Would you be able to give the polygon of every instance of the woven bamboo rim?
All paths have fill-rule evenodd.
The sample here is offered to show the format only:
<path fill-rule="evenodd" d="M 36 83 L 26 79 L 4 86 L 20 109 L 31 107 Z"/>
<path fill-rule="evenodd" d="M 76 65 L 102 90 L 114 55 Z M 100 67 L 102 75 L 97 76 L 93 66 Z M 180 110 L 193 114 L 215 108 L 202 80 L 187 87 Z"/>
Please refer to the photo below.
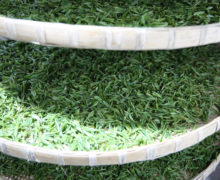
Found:
<path fill-rule="evenodd" d="M 191 180 L 206 180 L 209 175 L 216 170 L 217 167 L 220 162 L 220 153 L 217 158 L 213 161 L 212 162 L 207 168 L 198 175 Z"/>
<path fill-rule="evenodd" d="M 52 150 L 44 148 L 37 147 L 30 145 L 15 142 L 1 138 L 0 139 L 0 151 L 5 154 L 35 162 L 48 163 L 63 165 L 90 166 L 106 165 L 123 164 L 140 161 L 153 160 L 170 154 L 175 153 L 194 145 L 200 142 L 209 136 L 220 130 L 220 116 L 210 122 L 202 126 L 197 129 L 190 131 L 184 134 L 165 141 L 153 144 L 121 150 L 103 152 L 89 151 L 90 152 L 82 151 L 70 151 Z"/>
<path fill-rule="evenodd" d="M 0 180 L 34 180 L 34 177 L 33 176 L 29 176 L 22 175 L 18 176 L 4 176 L 0 177 Z"/>
<path fill-rule="evenodd" d="M 206 179 L 211 173 L 215 171 L 217 167 L 220 162 L 220 153 L 217 158 L 214 160 L 212 162 L 207 168 L 198 175 L 191 180 L 206 180 Z M 13 179 L 20 180 L 32 180 L 35 178 L 32 176 L 26 176 L 20 175 L 22 176 L 4 176 L 0 177 L 0 180 L 15 180 Z"/>
<path fill-rule="evenodd" d="M 215 171 L 217 167 L 220 162 L 220 153 L 217 158 L 214 160 L 212 162 L 207 168 L 198 175 L 191 180 L 206 180 L 206 179 L 211 173 Z M 20 180 L 32 180 L 35 178 L 32 176 L 26 176 L 20 175 L 22 176 L 4 176 L 0 177 L 0 180 L 15 180 L 13 179 Z"/>
<path fill-rule="evenodd" d="M 207 168 L 198 175 L 191 180 L 206 180 L 206 179 L 211 173 L 215 171 L 217 167 L 220 162 L 220 153 L 217 158 L 214 160 L 212 162 Z M 15 180 L 13 179 L 20 180 L 32 180 L 35 178 L 32 176 L 26 176 L 20 175 L 22 176 L 4 176 L 0 177 L 0 180 Z"/>
<path fill-rule="evenodd" d="M 72 25 L 60 23 L 52 23 L 27 20 L 15 19 L 0 16 L 0 39 L 7 39 L 16 40 L 24 42 L 30 42 L 42 45 L 76 48 L 91 49 L 121 50 L 138 50 L 175 49 L 198 46 L 220 42 L 220 23 L 205 25 L 168 28 L 153 28 L 147 27 L 141 28 L 119 27 L 92 26 L 90 25 Z"/>

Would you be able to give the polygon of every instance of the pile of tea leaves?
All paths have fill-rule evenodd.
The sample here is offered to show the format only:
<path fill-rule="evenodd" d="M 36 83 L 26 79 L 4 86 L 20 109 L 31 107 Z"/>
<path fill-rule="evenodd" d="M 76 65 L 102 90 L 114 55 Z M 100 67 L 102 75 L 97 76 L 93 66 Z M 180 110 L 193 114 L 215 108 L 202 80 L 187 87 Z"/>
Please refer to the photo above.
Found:
<path fill-rule="evenodd" d="M 0 137 L 20 142 L 42 147 L 72 150 L 83 150 L 87 151 L 96 150 L 104 151 L 128 148 L 133 146 L 150 144 L 167 139 L 184 132 L 208 121 L 208 118 L 214 114 L 219 114 L 219 106 L 220 102 L 219 91 L 219 64 L 220 51 L 217 45 L 170 51 L 136 52 L 122 52 L 87 50 L 77 50 L 61 48 L 44 47 L 35 45 L 11 41 L 0 43 Z"/>
<path fill-rule="evenodd" d="M 220 50 L 219 45 L 212 45 L 172 51 L 132 52 L 89 50 L 79 50 L 60 48 L 46 47 L 12 41 L 0 42 L 0 137 L 14 141 L 52 149 L 83 151 L 106 151 L 146 145 L 165 140 L 186 132 L 206 123 L 213 115 L 219 115 L 220 103 Z M 220 6 L 218 0 L 187 0 L 177 1 L 165 0 L 161 1 L 127 0 L 118 1 L 114 0 L 103 1 L 99 0 L 50 0 L 0 0 L 0 14 L 9 17 L 62 23 L 139 27 L 170 27 L 190 25 L 199 25 L 220 22 Z M 212 160 L 219 154 L 219 134 L 215 134 L 197 145 L 178 153 L 157 160 L 118 166 L 84 167 L 62 167 L 54 165 L 40 164 L 23 161 L 0 154 L 0 175 L 13 176 L 22 175 L 33 176 L 37 179 L 100 179 L 190 179 L 207 167 Z"/>
<path fill-rule="evenodd" d="M 220 139 L 219 134 L 215 134 L 200 143 L 200 144 L 175 154 L 170 155 L 153 161 L 149 161 L 122 165 L 91 167 L 80 167 L 66 166 L 62 167 L 57 165 L 43 164 L 35 163 L 17 159 L 1 154 L 0 155 L 0 177 L 4 175 L 5 176 L 10 177 L 14 179 L 19 179 L 15 177 L 27 176 L 31 177 L 35 179 L 70 179 L 76 180 L 80 179 L 85 180 L 113 179 L 122 180 L 126 179 L 133 180 L 145 179 L 154 180 L 168 179 L 172 180 L 176 179 L 187 180 L 193 178 L 206 168 L 208 167 L 211 162 L 215 159 L 220 152 Z"/>

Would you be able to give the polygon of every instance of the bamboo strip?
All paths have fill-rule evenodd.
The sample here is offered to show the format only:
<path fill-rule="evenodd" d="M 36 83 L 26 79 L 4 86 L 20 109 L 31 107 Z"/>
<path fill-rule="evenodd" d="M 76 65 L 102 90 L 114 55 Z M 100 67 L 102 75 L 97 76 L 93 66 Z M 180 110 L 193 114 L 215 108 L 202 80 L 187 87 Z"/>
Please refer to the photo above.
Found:
<path fill-rule="evenodd" d="M 89 152 L 83 151 L 68 151 L 52 150 L 33 146 L 15 142 L 1 138 L 0 139 L 0 152 L 12 156 L 19 158 L 25 159 L 29 161 L 32 161 L 44 163 L 49 163 L 63 165 L 88 166 L 108 165 L 119 164 L 123 164 L 140 161 L 152 160 L 174 153 L 182 150 L 192 146 L 198 143 L 207 137 L 211 135 L 220 130 L 220 116 L 203 126 L 191 131 L 166 141 L 144 146 L 135 147 L 128 149 L 114 151 L 100 152 L 93 151 Z"/>
<path fill-rule="evenodd" d="M 213 161 L 212 162 L 207 168 L 198 175 L 191 180 L 206 180 L 209 175 L 216 170 L 217 167 L 220 162 L 220 153 L 217 158 Z"/>
<path fill-rule="evenodd" d="M 34 180 L 34 177 L 32 176 L 27 176 L 22 175 L 18 176 L 4 176 L 0 177 L 0 180 Z"/>
<path fill-rule="evenodd" d="M 138 28 L 122 27 L 90 26 L 92 25 L 74 25 L 59 23 L 52 23 L 27 20 L 15 19 L 0 16 L 0 39 L 7 39 L 16 40 L 24 42 L 29 42 L 42 45 L 64 47 L 74 48 L 93 49 L 122 50 L 139 50 L 174 49 L 184 48 L 205 45 L 220 42 L 220 23 L 212 24 L 208 25 L 167 28 L 160 28 L 142 27 Z"/>
<path fill-rule="evenodd" d="M 217 158 L 214 160 L 212 162 L 207 168 L 198 175 L 191 180 L 206 180 L 207 177 L 213 172 L 214 172 L 220 162 L 220 153 Z M 20 175 L 22 176 L 4 176 L 0 177 L 0 180 L 11 180 L 15 179 L 20 180 L 31 180 L 35 178 L 32 176 L 26 176 Z"/>

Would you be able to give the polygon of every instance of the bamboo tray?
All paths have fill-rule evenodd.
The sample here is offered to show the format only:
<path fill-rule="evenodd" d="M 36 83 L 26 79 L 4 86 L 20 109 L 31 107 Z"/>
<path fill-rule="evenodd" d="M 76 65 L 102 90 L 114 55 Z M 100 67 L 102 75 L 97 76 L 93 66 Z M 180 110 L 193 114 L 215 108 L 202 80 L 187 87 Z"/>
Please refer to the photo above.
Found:
<path fill-rule="evenodd" d="M 15 19 L 0 16 L 0 39 L 4 40 L 8 39 L 15 40 L 43 45 L 75 48 L 96 49 L 119 50 L 145 50 L 168 49 L 176 49 L 203 45 L 220 42 L 220 23 L 201 26 L 194 26 L 171 28 L 138 28 L 116 27 L 91 26 L 85 25 L 71 25 L 59 23 L 40 22 L 36 21 Z M 152 160 L 177 152 L 194 145 L 211 135 L 220 130 L 220 116 L 207 124 L 195 130 L 190 131 L 184 134 L 165 141 L 149 145 L 122 150 L 103 152 L 70 151 L 52 150 L 15 142 L 0 138 L 0 151 L 5 154 L 31 161 L 64 165 L 70 165 L 93 166 L 104 165 L 123 164 L 140 161 Z"/>
<path fill-rule="evenodd" d="M 217 158 L 213 161 L 212 162 L 207 168 L 194 178 L 192 179 L 195 180 L 206 180 L 209 175 L 216 170 L 217 167 L 220 162 L 220 153 Z"/>
<path fill-rule="evenodd" d="M 212 162 L 207 168 L 198 175 L 191 180 L 206 180 L 206 179 L 211 173 L 215 171 L 217 167 L 220 162 L 220 153 L 217 158 L 214 160 Z M 20 180 L 32 180 L 35 178 L 32 176 L 26 176 L 22 175 L 20 176 L 4 176 L 0 177 L 0 180 L 15 180 L 13 179 Z"/>
<path fill-rule="evenodd" d="M 211 173 L 215 171 L 217 167 L 220 162 L 220 153 L 217 158 L 214 160 L 212 162 L 207 168 L 198 175 L 191 180 L 206 180 L 206 179 Z M 35 178 L 32 176 L 26 176 L 20 175 L 22 176 L 4 176 L 0 177 L 0 180 L 15 180 L 13 179 L 20 180 L 32 180 Z"/>
<path fill-rule="evenodd" d="M 109 165 L 119 164 L 123 164 L 140 161 L 152 160 L 180 151 L 196 144 L 200 142 L 209 136 L 220 130 L 220 116 L 203 126 L 197 129 L 190 131 L 182 135 L 172 138 L 172 139 L 150 145 L 135 147 L 128 149 L 113 151 L 102 152 L 90 151 L 89 152 L 83 151 L 71 151 L 51 150 L 47 149 L 24 144 L 15 142 L 0 138 L 0 151 L 5 154 L 24 159 L 31 161 L 56 164 L 63 165 L 88 166 Z"/>
<path fill-rule="evenodd" d="M 24 42 L 28 42 L 43 45 L 74 48 L 93 49 L 120 50 L 144 50 L 175 49 L 191 47 L 205 45 L 220 42 L 220 23 L 207 25 L 170 28 L 149 28 L 151 27 L 143 28 L 117 27 L 94 26 L 88 25 L 72 25 L 60 23 L 54 23 L 25 20 L 8 18 L 0 15 L 0 39 L 7 39 L 16 40 Z"/>
<path fill-rule="evenodd" d="M 220 162 L 220 153 L 217 158 L 214 160 L 212 162 L 207 168 L 191 180 L 206 180 L 206 179 L 211 173 L 215 171 L 217 167 Z M 0 180 L 15 180 L 13 179 L 20 180 L 32 180 L 35 178 L 32 176 L 26 176 L 22 175 L 20 176 L 4 176 L 0 177 Z"/>

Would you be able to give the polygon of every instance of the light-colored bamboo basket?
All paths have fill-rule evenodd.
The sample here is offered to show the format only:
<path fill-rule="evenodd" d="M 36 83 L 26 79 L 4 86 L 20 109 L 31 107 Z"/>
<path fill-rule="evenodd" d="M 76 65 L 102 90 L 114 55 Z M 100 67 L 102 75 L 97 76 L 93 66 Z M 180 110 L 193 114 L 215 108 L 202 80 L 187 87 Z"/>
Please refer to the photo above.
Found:
<path fill-rule="evenodd" d="M 206 180 L 207 177 L 216 170 L 217 167 L 220 162 L 220 153 L 217 158 L 214 160 L 212 162 L 207 168 L 191 180 Z M 23 175 L 19 176 L 4 176 L 0 177 L 0 180 L 32 180 L 35 178 L 32 176 L 26 176 Z"/>
<path fill-rule="evenodd" d="M 91 26 L 85 25 L 71 25 L 59 23 L 53 23 L 14 19 L 0 16 L 0 39 L 4 40 L 8 39 L 34 43 L 42 45 L 76 48 L 118 50 L 141 50 L 176 49 L 203 45 L 220 42 L 220 23 L 208 25 L 171 28 L 138 28 L 116 27 Z M 140 161 L 151 160 L 155 159 L 177 152 L 194 145 L 211 135 L 220 130 L 220 117 L 218 117 L 207 124 L 195 130 L 191 130 L 184 134 L 165 141 L 149 145 L 122 150 L 102 152 L 69 151 L 53 150 L 37 147 L 0 138 L 0 151 L 5 154 L 31 161 L 49 163 L 63 165 L 71 165 L 92 166 L 105 165 L 122 164 Z"/>
<path fill-rule="evenodd" d="M 207 168 L 191 180 L 206 180 L 207 177 L 216 170 L 217 167 L 220 162 L 220 153 L 217 158 L 214 160 L 212 162 Z M 26 176 L 20 175 L 22 176 L 4 176 L 0 177 L 0 180 L 32 180 L 35 178 L 32 176 Z"/>
<path fill-rule="evenodd" d="M 95 26 L 87 25 L 73 25 L 58 23 L 41 22 L 28 20 L 14 19 L 0 16 L 0 36 L 4 39 L 8 39 L 34 43 L 43 45 L 74 48 L 93 49 L 122 50 L 144 50 L 175 49 L 191 47 L 205 45 L 220 42 L 220 23 L 207 25 L 169 28 L 144 28 L 116 27 Z"/>
<path fill-rule="evenodd" d="M 0 138 L 0 151 L 5 154 L 24 159 L 31 161 L 64 165 L 92 166 L 105 165 L 123 164 L 140 161 L 153 160 L 170 154 L 175 153 L 192 146 L 200 142 L 209 136 L 220 130 L 220 116 L 219 116 L 207 124 L 200 127 L 198 129 L 192 130 L 184 134 L 162 142 L 157 143 L 150 145 L 135 147 L 128 149 L 113 151 L 102 152 L 70 151 L 52 150 L 33 146 L 15 142 Z"/>
<path fill-rule="evenodd" d="M 217 158 L 213 161 L 212 162 L 207 168 L 198 175 L 191 180 L 206 180 L 209 175 L 215 171 L 217 167 L 220 162 L 220 153 Z M 220 175 L 219 176 L 220 178 Z"/>

